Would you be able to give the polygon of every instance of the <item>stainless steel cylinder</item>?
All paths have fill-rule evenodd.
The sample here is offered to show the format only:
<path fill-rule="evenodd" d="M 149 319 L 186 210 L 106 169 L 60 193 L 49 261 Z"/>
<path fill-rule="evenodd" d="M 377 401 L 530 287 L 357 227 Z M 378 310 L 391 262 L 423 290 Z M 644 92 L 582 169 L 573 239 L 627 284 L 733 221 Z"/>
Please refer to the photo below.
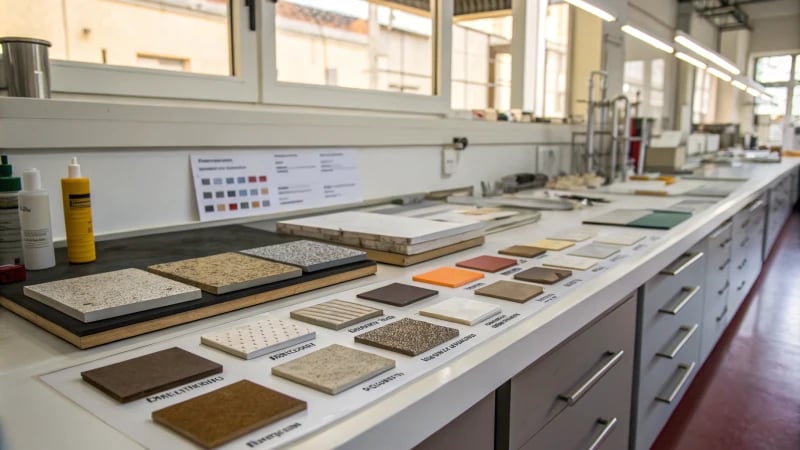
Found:
<path fill-rule="evenodd" d="M 2 64 L 8 86 L 8 96 L 16 97 L 50 98 L 50 69 L 48 53 L 48 48 L 52 45 L 48 41 L 39 39 L 16 37 L 2 37 L 0 41 L 3 53 Z"/>

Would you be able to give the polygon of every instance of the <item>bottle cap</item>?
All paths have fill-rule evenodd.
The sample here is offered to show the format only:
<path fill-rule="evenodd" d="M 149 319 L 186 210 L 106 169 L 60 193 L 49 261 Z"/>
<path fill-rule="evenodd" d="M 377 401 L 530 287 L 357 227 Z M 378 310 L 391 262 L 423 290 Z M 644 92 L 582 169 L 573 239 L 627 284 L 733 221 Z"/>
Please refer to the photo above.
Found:
<path fill-rule="evenodd" d="M 42 191 L 41 175 L 39 169 L 33 168 L 23 172 L 22 183 L 23 187 L 23 191 Z"/>
<path fill-rule="evenodd" d="M 19 177 L 12 177 L 12 165 L 8 163 L 8 158 L 5 154 L 0 157 L 0 192 L 15 192 L 21 190 L 21 181 Z"/>
<path fill-rule="evenodd" d="M 73 157 L 68 167 L 68 178 L 81 178 L 81 168 L 77 161 L 77 157 Z"/>

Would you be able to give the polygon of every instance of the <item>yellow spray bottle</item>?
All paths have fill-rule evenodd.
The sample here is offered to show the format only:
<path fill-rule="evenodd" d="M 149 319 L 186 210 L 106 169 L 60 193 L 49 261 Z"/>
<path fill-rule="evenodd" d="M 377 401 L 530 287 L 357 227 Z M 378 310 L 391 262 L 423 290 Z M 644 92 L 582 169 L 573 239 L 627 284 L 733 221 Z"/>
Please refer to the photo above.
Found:
<path fill-rule="evenodd" d="M 96 257 L 92 218 L 90 187 L 89 179 L 81 176 L 81 170 L 76 157 L 73 157 L 68 167 L 68 177 L 61 179 L 63 205 L 66 233 L 68 262 L 73 263 L 86 263 L 95 261 Z"/>

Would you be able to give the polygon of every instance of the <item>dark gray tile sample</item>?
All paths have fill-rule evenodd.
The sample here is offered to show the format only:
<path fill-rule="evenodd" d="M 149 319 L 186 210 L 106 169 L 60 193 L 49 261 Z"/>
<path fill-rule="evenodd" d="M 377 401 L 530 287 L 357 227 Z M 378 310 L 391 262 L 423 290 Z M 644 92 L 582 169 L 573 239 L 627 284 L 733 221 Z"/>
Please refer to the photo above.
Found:
<path fill-rule="evenodd" d="M 373 290 L 358 294 L 356 297 L 397 306 L 406 306 L 415 302 L 437 295 L 439 291 L 398 283 L 393 283 Z"/>
<path fill-rule="evenodd" d="M 312 272 L 366 260 L 367 256 L 365 252 L 341 246 L 305 240 L 296 241 L 244 250 L 241 253 L 295 266 L 301 267 L 304 272 Z"/>

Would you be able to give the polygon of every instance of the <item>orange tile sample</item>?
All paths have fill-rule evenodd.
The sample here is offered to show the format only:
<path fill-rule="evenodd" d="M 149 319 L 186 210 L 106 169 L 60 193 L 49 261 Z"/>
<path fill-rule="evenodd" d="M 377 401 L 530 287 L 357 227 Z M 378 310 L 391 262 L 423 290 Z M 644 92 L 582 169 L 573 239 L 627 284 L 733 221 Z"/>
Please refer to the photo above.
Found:
<path fill-rule="evenodd" d="M 449 267 L 444 267 L 416 275 L 411 278 L 415 281 L 448 287 L 455 288 L 459 287 L 471 282 L 484 278 L 484 274 L 479 272 Z"/>

